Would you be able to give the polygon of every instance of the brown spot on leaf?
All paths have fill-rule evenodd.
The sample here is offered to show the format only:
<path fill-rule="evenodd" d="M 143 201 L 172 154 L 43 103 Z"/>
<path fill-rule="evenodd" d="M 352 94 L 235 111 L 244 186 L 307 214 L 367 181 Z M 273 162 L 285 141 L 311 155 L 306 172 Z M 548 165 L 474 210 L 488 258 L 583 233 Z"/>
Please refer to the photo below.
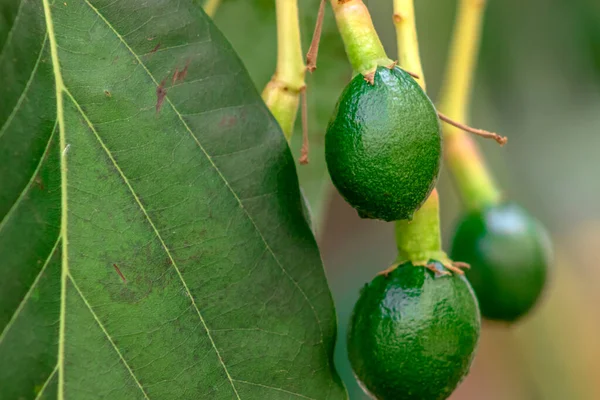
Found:
<path fill-rule="evenodd" d="M 190 61 L 191 60 L 188 60 L 184 68 L 179 74 L 179 80 L 184 80 L 187 74 Z"/>
<path fill-rule="evenodd" d="M 104 90 L 104 92 L 105 96 L 109 97 L 113 97 L 111 95 L 111 92 L 107 90 Z"/>
<path fill-rule="evenodd" d="M 234 127 L 237 122 L 237 118 L 234 116 L 223 116 L 220 121 L 219 124 L 220 127 L 227 128 Z"/>
<path fill-rule="evenodd" d="M 177 67 L 174 72 L 172 77 L 171 86 L 173 86 L 176 81 L 177 80 L 179 71 Z"/>
<path fill-rule="evenodd" d="M 44 184 L 40 176 L 36 176 L 36 179 L 35 177 L 34 181 L 39 189 L 43 191 L 45 188 Z"/>
<path fill-rule="evenodd" d="M 184 68 L 183 68 L 180 72 L 178 67 L 176 68 L 174 73 L 172 77 L 172 81 L 171 85 L 173 86 L 177 81 L 183 81 L 187 75 L 187 74 L 190 61 L 189 58 Z"/>
<path fill-rule="evenodd" d="M 152 54 L 156 53 L 161 46 L 161 45 L 160 41 L 150 52 L 150 54 Z"/>
<path fill-rule="evenodd" d="M 126 280 L 126 279 L 122 273 L 117 265 L 118 264 L 113 264 L 113 266 L 116 271 L 124 283 L 128 282 Z"/>
<path fill-rule="evenodd" d="M 167 91 L 165 87 L 165 81 L 163 78 L 163 80 L 159 85 L 156 90 L 157 101 L 155 106 L 157 115 L 159 113 L 165 98 L 167 94 Z"/>

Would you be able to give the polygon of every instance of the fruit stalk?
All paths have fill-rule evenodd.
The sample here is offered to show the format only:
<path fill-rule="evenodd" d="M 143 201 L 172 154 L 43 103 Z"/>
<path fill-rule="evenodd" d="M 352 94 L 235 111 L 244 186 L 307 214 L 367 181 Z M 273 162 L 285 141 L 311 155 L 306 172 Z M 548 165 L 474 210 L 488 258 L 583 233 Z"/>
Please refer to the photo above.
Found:
<path fill-rule="evenodd" d="M 486 0 L 460 0 L 450 51 L 450 55 L 438 110 L 454 120 L 466 121 L 470 102 L 476 58 L 481 36 L 481 28 L 486 4 Z M 444 125 L 445 155 L 446 160 L 466 207 L 471 210 L 479 210 L 489 205 L 498 204 L 501 199 L 501 194 L 485 164 L 477 145 L 472 138 L 454 126 Z"/>
<path fill-rule="evenodd" d="M 396 263 L 400 264 L 406 261 L 412 261 L 415 265 L 427 264 L 433 259 L 446 263 L 450 263 L 446 253 L 442 251 L 439 215 L 439 196 L 435 188 L 426 202 L 416 213 L 412 222 L 404 221 L 397 221 L 395 226 L 398 255 Z"/>
<path fill-rule="evenodd" d="M 263 91 L 262 98 L 280 125 L 287 140 L 291 139 L 300 101 L 300 96 L 305 87 L 305 74 L 306 68 L 303 57 L 301 43 L 297 0 L 276 0 L 277 28 L 277 64 L 275 73 Z"/>
<path fill-rule="evenodd" d="M 366 6 L 362 0 L 331 0 L 331 4 L 334 12 L 339 31 L 343 40 L 348 58 L 355 71 L 364 75 L 367 75 L 374 72 L 377 66 L 389 66 L 394 62 L 388 58 L 381 42 L 373 25 L 370 14 Z"/>
<path fill-rule="evenodd" d="M 428 262 L 430 258 L 435 258 L 441 261 L 446 261 L 447 257 L 441 247 L 441 241 L 439 211 L 439 196 L 435 188 L 424 205 L 414 213 L 413 221 L 397 221 L 395 230 L 396 234 L 396 241 L 399 253 L 398 262 L 407 260 L 423 262 Z M 421 77 L 417 81 L 425 90 L 425 82 L 420 58 L 413 1 L 409 0 L 394 0 L 394 21 L 396 29 L 399 60 L 399 66 L 417 73 Z"/>

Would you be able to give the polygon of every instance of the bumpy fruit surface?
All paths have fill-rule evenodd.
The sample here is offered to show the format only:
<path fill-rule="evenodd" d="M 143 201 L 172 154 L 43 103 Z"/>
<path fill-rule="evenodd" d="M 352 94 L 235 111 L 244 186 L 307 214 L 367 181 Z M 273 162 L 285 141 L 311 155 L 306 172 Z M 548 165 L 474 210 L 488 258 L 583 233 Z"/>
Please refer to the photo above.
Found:
<path fill-rule="evenodd" d="M 435 185 L 439 173 L 441 152 L 441 132 L 437 113 L 431 101 L 412 77 L 400 69 L 379 67 L 375 74 L 373 84 L 367 83 L 360 73 L 351 81 L 342 94 L 327 129 L 325 144 L 327 166 L 333 183 L 346 201 L 356 209 L 361 217 L 390 221 L 394 220 L 411 219 L 413 214 L 425 201 Z"/>
<path fill-rule="evenodd" d="M 462 276 L 453 275 L 438 276 L 428 269 L 405 263 L 386 276 L 380 275 L 364 288 L 355 306 L 348 333 L 348 351 L 352 367 L 363 388 L 378 400 L 445 400 L 468 373 L 480 333 L 480 317 L 476 299 L 468 281 Z M 436 263 L 436 269 L 445 270 L 441 263 Z"/>
<path fill-rule="evenodd" d="M 550 242 L 547 234 L 541 224 L 520 207 L 514 204 L 509 203 L 488 207 L 481 211 L 472 212 L 465 216 L 458 226 L 452 243 L 451 258 L 468 263 L 472 266 L 466 273 L 477 295 L 483 316 L 491 320 L 513 322 L 528 313 L 538 301 L 545 285 L 551 257 Z"/>

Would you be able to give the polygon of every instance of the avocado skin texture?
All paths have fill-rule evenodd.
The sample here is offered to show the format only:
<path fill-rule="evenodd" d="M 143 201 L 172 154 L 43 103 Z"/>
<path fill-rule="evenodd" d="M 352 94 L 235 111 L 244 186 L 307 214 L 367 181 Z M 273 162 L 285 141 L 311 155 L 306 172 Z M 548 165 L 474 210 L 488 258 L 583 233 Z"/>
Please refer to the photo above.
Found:
<path fill-rule="evenodd" d="M 453 239 L 451 254 L 452 259 L 470 264 L 472 269 L 465 271 L 478 297 L 483 317 L 490 320 L 514 322 L 529 312 L 538 301 L 546 283 L 551 257 L 551 247 L 549 237 L 542 225 L 524 209 L 512 203 L 505 203 L 467 214 L 459 223 Z"/>
<path fill-rule="evenodd" d="M 480 335 L 480 315 L 475 296 L 467 280 L 462 276 L 455 275 L 436 277 L 433 272 L 423 267 L 405 263 L 386 276 L 378 276 L 362 290 L 351 319 L 348 337 L 348 353 L 353 370 L 362 387 L 378 400 L 442 400 L 449 396 L 468 373 Z M 436 261 L 436 269 L 445 270 L 442 265 Z"/>
<path fill-rule="evenodd" d="M 440 124 L 435 108 L 428 97 L 410 75 L 398 68 L 378 67 L 372 86 L 359 74 L 350 82 L 341 95 L 327 129 L 325 140 L 326 161 L 332 181 L 345 200 L 356 209 L 361 217 L 388 221 L 411 219 L 413 214 L 425 201 L 435 186 L 439 173 L 442 150 L 442 140 Z"/>

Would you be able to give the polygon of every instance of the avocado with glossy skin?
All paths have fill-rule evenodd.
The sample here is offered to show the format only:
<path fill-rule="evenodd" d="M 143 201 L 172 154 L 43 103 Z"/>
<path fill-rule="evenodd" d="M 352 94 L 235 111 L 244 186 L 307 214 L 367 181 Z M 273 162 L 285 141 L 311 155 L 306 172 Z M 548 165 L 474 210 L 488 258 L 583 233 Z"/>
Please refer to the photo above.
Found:
<path fill-rule="evenodd" d="M 528 313 L 538 301 L 546 283 L 551 257 L 551 247 L 549 238 L 543 226 L 521 207 L 511 203 L 507 203 L 488 207 L 480 211 L 472 212 L 465 216 L 459 224 L 453 239 L 451 256 L 454 260 L 468 263 L 472 266 L 466 273 L 478 298 L 483 317 L 490 320 L 513 322 Z"/>
<path fill-rule="evenodd" d="M 480 335 L 480 314 L 473 291 L 464 276 L 435 274 L 429 269 L 406 262 L 387 275 L 379 275 L 363 289 L 354 309 L 350 324 L 348 338 L 348 353 L 353 370 L 362 387 L 375 398 L 381 400 L 442 400 L 449 396 L 468 373 Z M 441 271 L 445 270 L 441 263 L 435 262 L 436 268 Z"/>
<path fill-rule="evenodd" d="M 379 219 L 387 221 L 411 219 L 413 214 L 426 200 L 436 183 L 440 167 L 442 148 L 442 139 L 439 120 L 435 108 L 425 93 L 410 75 L 398 68 L 377 67 L 373 84 L 367 83 L 360 73 L 350 82 L 341 95 L 327 129 L 325 140 L 326 162 L 332 181 L 340 193 L 358 212 L 361 217 Z"/>

